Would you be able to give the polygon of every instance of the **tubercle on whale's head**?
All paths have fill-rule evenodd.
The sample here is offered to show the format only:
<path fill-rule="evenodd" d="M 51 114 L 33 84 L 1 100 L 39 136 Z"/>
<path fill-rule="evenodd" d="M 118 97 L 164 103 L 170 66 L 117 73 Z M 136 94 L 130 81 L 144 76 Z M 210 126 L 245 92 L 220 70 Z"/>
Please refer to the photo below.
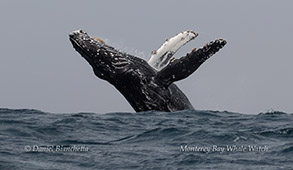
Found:
<path fill-rule="evenodd" d="M 95 74 L 100 78 L 106 80 L 111 80 L 121 73 L 126 71 L 127 67 L 130 63 L 130 60 L 127 59 L 128 56 L 126 54 L 119 51 L 110 46 L 106 45 L 104 41 L 101 39 L 89 36 L 87 33 L 82 30 L 77 30 L 70 33 L 69 38 L 73 46 L 80 55 L 87 60 L 92 67 Z"/>

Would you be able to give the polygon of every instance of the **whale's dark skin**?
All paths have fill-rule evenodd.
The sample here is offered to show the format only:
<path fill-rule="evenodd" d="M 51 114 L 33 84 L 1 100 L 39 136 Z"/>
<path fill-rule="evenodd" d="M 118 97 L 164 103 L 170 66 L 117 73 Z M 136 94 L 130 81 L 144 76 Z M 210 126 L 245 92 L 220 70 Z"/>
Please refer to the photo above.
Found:
<path fill-rule="evenodd" d="M 210 43 L 198 50 L 194 50 L 182 58 L 173 60 L 165 67 L 162 70 L 158 71 L 149 65 L 145 60 L 119 51 L 101 41 L 100 41 L 93 37 L 89 36 L 86 32 L 80 30 L 71 33 L 69 36 L 73 46 L 81 55 L 91 65 L 96 76 L 107 81 L 115 87 L 124 96 L 134 109 L 136 112 L 152 110 L 171 112 L 180 110 L 193 109 L 193 107 L 187 98 L 183 93 L 173 82 L 184 79 L 194 72 L 202 63 L 226 44 L 225 40 L 220 39 Z"/>

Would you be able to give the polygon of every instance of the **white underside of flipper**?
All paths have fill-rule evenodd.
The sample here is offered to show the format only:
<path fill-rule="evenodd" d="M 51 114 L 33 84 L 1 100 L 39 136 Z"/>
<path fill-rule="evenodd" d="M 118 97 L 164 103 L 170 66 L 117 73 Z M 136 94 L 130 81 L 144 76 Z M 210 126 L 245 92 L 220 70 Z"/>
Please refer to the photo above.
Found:
<path fill-rule="evenodd" d="M 147 63 L 156 69 L 159 70 L 161 69 L 168 64 L 171 58 L 179 48 L 180 48 L 184 45 L 199 35 L 193 31 L 187 30 L 189 31 L 186 31 L 182 32 L 171 38 L 166 40 L 158 50 L 152 52 L 152 54 L 150 59 Z"/>

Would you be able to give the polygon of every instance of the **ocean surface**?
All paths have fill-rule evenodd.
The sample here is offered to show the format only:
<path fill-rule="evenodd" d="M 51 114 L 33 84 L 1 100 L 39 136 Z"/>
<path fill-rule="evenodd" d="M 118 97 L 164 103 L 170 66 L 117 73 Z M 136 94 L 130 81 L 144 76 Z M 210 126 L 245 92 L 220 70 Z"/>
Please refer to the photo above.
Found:
<path fill-rule="evenodd" d="M 103 114 L 93 113 L 48 113 L 36 110 L 24 109 L 13 110 L 9 109 L 0 109 L 0 170 L 9 169 L 13 170 L 20 169 L 30 170 L 45 169 L 68 169 L 72 170 L 91 169 L 234 169 L 266 169 L 282 169 L 286 170 L 293 169 L 293 114 L 274 111 L 254 115 L 213 111 L 183 111 L 171 113 L 159 112 L 123 113 L 107 113 Z"/>

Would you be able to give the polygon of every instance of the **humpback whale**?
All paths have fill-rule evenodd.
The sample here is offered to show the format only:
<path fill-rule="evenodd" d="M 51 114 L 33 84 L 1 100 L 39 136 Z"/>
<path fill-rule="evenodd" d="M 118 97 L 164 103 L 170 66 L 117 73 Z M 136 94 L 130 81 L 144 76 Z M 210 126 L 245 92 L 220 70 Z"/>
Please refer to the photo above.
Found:
<path fill-rule="evenodd" d="M 171 38 L 166 40 L 158 50 L 154 50 L 149 61 L 137 57 L 120 51 L 109 45 L 100 39 L 91 36 L 82 30 L 77 30 L 69 34 L 69 38 L 74 48 L 91 66 L 95 75 L 101 79 L 108 81 L 111 84 L 124 96 L 136 112 L 152 110 L 170 112 L 189 109 L 194 109 L 191 103 L 181 90 L 173 83 L 175 82 L 184 79 L 194 72 L 209 58 L 223 47 L 225 46 L 226 41 L 222 39 L 217 39 L 198 49 L 192 49 L 192 51 L 179 59 L 174 58 L 173 56 L 178 49 L 191 40 L 192 40 L 199 35 L 193 31 L 184 31 Z"/>

